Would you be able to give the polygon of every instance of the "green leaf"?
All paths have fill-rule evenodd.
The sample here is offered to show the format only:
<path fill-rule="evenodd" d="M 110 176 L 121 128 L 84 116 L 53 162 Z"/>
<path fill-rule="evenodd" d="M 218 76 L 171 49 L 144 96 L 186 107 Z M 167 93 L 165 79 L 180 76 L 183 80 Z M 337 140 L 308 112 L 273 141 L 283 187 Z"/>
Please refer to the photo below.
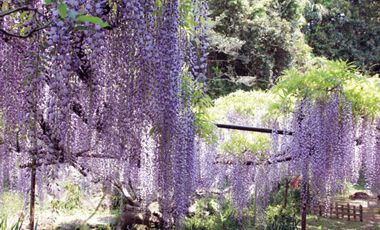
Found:
<path fill-rule="evenodd" d="M 59 15 L 63 18 L 65 18 L 67 16 L 67 12 L 66 8 L 67 10 L 67 5 L 63 3 L 62 3 L 58 5 L 57 8 L 59 11 Z"/>
<path fill-rule="evenodd" d="M 101 22 L 100 25 L 102 28 L 110 26 L 107 22 Z"/>
<path fill-rule="evenodd" d="M 4 0 L 2 7 L 2 11 L 8 10 L 9 9 L 9 5 L 7 1 L 6 3 Z"/>
<path fill-rule="evenodd" d="M 23 26 L 25 24 L 18 24 L 14 26 L 11 30 L 12 31 L 17 28 Z"/>
<path fill-rule="evenodd" d="M 21 15 L 20 13 L 19 19 L 21 19 L 29 12 L 27 11 L 23 12 Z"/>
<path fill-rule="evenodd" d="M 85 21 L 90 22 L 95 24 L 102 23 L 102 20 L 98 17 L 96 17 L 88 15 L 82 15 L 84 16 L 80 16 L 77 18 L 79 21 L 83 21 L 83 22 Z"/>
<path fill-rule="evenodd" d="M 45 0 L 45 4 L 48 5 L 53 1 L 50 0 Z"/>
<path fill-rule="evenodd" d="M 86 29 L 86 27 L 84 26 L 76 26 L 75 28 L 80 31 L 85 31 Z"/>
<path fill-rule="evenodd" d="M 25 87 L 27 85 L 28 81 L 28 80 L 33 74 L 29 75 L 24 79 L 23 87 Z"/>
<path fill-rule="evenodd" d="M 24 27 L 20 30 L 20 34 L 25 34 L 25 27 Z"/>
<path fill-rule="evenodd" d="M 156 129 L 156 125 L 155 127 L 152 127 L 149 131 L 149 136 L 152 136 Z"/>

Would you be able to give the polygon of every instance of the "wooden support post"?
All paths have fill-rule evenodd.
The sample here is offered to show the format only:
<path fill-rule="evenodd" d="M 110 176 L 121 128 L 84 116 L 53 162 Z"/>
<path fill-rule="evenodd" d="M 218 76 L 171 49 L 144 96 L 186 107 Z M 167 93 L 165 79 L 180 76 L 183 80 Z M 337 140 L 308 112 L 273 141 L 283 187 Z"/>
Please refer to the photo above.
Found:
<path fill-rule="evenodd" d="M 35 166 L 36 164 L 36 160 L 34 156 L 33 156 L 31 172 L 31 182 L 30 201 L 30 219 L 29 217 L 30 223 L 29 222 L 30 228 L 30 230 L 32 230 L 34 229 L 35 221 L 34 217 L 35 215 L 35 196 L 36 178 L 36 170 Z"/>
<path fill-rule="evenodd" d="M 350 220 L 350 206 L 348 202 L 347 207 L 348 220 Z"/>
<path fill-rule="evenodd" d="M 359 207 L 360 221 L 361 222 L 363 222 L 363 209 L 361 204 Z"/>
<path fill-rule="evenodd" d="M 356 220 L 356 206 L 353 206 L 353 210 L 354 220 Z"/>
<path fill-rule="evenodd" d="M 256 221 L 257 217 L 256 219 L 257 211 L 257 185 L 255 185 L 254 200 L 254 226 L 256 226 Z"/>
<path fill-rule="evenodd" d="M 306 203 L 307 207 L 309 207 L 309 214 L 311 214 L 312 213 L 310 201 L 310 190 L 309 181 L 306 183 L 308 183 L 307 186 L 307 205 Z"/>
<path fill-rule="evenodd" d="M 319 205 L 319 215 L 322 216 L 322 205 Z"/>
<path fill-rule="evenodd" d="M 339 208 L 337 203 L 335 203 L 336 215 L 337 220 L 339 217 L 338 212 L 339 214 Z"/>
<path fill-rule="evenodd" d="M 303 197 L 302 202 L 302 206 L 301 217 L 302 215 L 301 222 L 301 230 L 306 230 L 306 220 L 307 206 L 308 196 L 305 200 Z M 305 176 L 307 178 L 304 178 L 302 182 L 302 186 L 303 194 L 307 193 L 306 194 L 306 197 L 307 195 L 308 185 L 308 178 L 309 177 Z"/>
<path fill-rule="evenodd" d="M 342 218 L 343 220 L 344 218 L 344 205 L 342 204 L 341 206 Z"/>
<path fill-rule="evenodd" d="M 287 205 L 288 190 L 289 186 L 289 182 L 288 178 L 286 178 L 285 183 L 285 192 L 284 197 L 285 195 L 284 200 L 284 209 L 286 209 Z"/>

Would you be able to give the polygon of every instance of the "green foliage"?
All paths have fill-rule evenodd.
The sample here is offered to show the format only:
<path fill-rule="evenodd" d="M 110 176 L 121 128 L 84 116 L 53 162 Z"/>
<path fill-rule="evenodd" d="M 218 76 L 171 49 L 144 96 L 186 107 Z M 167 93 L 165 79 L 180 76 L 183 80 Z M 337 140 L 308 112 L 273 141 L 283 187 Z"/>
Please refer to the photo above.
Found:
<path fill-rule="evenodd" d="M 231 93 L 238 91 L 238 90 L 249 91 L 260 88 L 254 85 L 249 84 L 253 84 L 248 81 L 254 82 L 256 78 L 247 78 L 248 82 L 246 83 L 241 82 L 241 80 L 245 78 L 234 79 L 228 78 L 224 76 L 223 75 L 221 71 L 221 70 L 216 67 L 213 67 L 213 71 L 215 71 L 215 78 L 209 81 L 208 80 L 207 89 L 207 93 L 210 97 L 212 99 L 216 99 L 220 97 L 225 96 Z M 223 77 L 218 77 L 221 76 Z"/>
<path fill-rule="evenodd" d="M 380 15 L 380 5 L 379 1 L 365 0 L 361 1 L 335 0 L 316 0 L 312 1 L 308 1 L 304 10 L 304 15 L 308 23 L 304 28 L 304 33 L 306 34 L 308 43 L 313 49 L 314 54 L 320 56 L 325 56 L 326 58 L 335 60 L 342 59 L 352 62 L 360 68 L 364 73 L 372 75 L 380 72 L 380 51 L 380 34 L 379 32 L 380 24 L 378 19 Z"/>
<path fill-rule="evenodd" d="M 60 1 L 60 4 L 55 0 L 45 0 L 45 4 L 48 5 L 52 3 L 52 2 L 57 3 L 57 9 L 61 18 L 65 18 L 68 16 L 73 20 L 74 20 L 77 26 L 74 28 L 81 29 L 82 22 L 89 22 L 94 24 L 98 24 L 102 27 L 106 27 L 111 26 L 107 23 L 103 22 L 101 18 L 89 15 L 84 15 L 80 12 L 76 12 L 75 10 L 69 8 L 68 5 Z M 36 24 L 36 20 L 34 17 L 36 13 L 35 11 L 18 11 L 6 16 L 15 19 L 13 20 L 9 20 L 10 26 L 13 28 L 8 32 L 17 33 L 23 36 L 29 33 L 31 29 L 28 25 L 32 22 Z M 6 1 L 2 1 L 2 6 L 1 11 L 5 12 L 11 10 L 9 6 L 10 4 Z M 38 23 L 39 27 L 45 26 L 51 23 L 51 21 L 49 21 L 44 24 Z M 30 39 L 34 39 L 34 35 L 32 35 Z"/>
<path fill-rule="evenodd" d="M 355 66 L 344 61 L 328 61 L 320 58 L 320 62 L 303 73 L 293 68 L 284 72 L 284 76 L 279 80 L 277 84 L 272 90 L 272 92 L 277 94 L 282 98 L 282 102 L 289 101 L 289 96 L 294 96 L 301 99 L 306 97 L 312 100 L 324 98 L 327 95 L 335 91 L 342 91 L 343 96 L 352 103 L 353 112 L 358 116 L 364 116 L 368 115 L 375 116 L 380 116 L 380 109 L 379 105 L 380 101 L 380 81 L 376 78 L 370 78 L 360 75 L 356 70 Z"/>
<path fill-rule="evenodd" d="M 81 196 L 81 190 L 79 185 L 77 184 L 72 184 L 68 183 L 65 185 L 65 189 L 68 191 L 68 195 L 64 206 L 66 209 L 72 209 L 78 206 L 80 202 Z"/>
<path fill-rule="evenodd" d="M 223 97 L 221 97 L 214 101 L 214 106 L 207 109 L 207 114 L 211 119 L 212 122 L 219 123 L 228 123 L 257 126 L 258 127 L 267 127 L 272 128 L 274 124 L 278 122 L 276 121 L 282 118 L 277 116 L 280 114 L 269 114 L 269 105 L 279 101 L 280 98 L 271 92 L 257 91 L 246 92 L 241 90 Z M 264 154 L 270 150 L 270 135 L 261 133 L 236 131 L 229 131 L 222 129 L 218 129 L 218 132 L 229 134 L 230 138 L 223 143 L 220 147 L 223 152 L 237 156 L 244 152 L 248 152 L 259 155 Z"/>
<path fill-rule="evenodd" d="M 198 202 L 196 213 L 194 216 L 186 218 L 183 223 L 183 230 L 200 230 L 217 229 L 224 230 L 247 229 L 254 229 L 253 218 L 251 214 L 245 216 L 239 217 L 235 215 L 231 205 L 230 199 L 227 197 L 224 204 L 220 206 L 218 205 L 218 201 L 213 198 L 204 198 Z"/>
<path fill-rule="evenodd" d="M 16 216 L 18 212 L 22 212 L 22 211 L 24 207 L 24 201 L 20 195 L 19 194 L 5 191 L 1 196 L 0 199 L 0 220 L 5 220 L 9 217 Z"/>
<path fill-rule="evenodd" d="M 301 194 L 301 190 L 300 186 L 294 188 L 290 186 L 291 180 L 287 182 L 289 183 L 287 198 L 287 206 L 286 210 L 291 214 L 299 212 L 300 208 Z M 283 179 L 280 183 L 280 184 L 279 188 L 275 189 L 271 192 L 269 202 L 268 209 L 273 209 L 270 207 L 275 207 L 279 208 L 284 206 L 285 196 L 285 191 L 286 189 L 285 184 L 285 180 Z"/>
<path fill-rule="evenodd" d="M 332 229 L 356 230 L 376 230 L 380 229 L 380 226 L 376 223 L 368 221 L 363 224 L 363 222 L 348 220 L 345 218 L 338 218 L 340 219 L 332 218 L 327 218 L 321 217 L 318 215 L 307 215 L 306 228 L 306 229 L 311 230 Z"/>
<path fill-rule="evenodd" d="M 363 168 L 361 168 L 359 172 L 359 177 L 357 183 L 355 187 L 355 189 L 360 190 L 365 190 L 366 184 L 367 184 L 366 181 L 367 180 L 365 176 L 365 174 Z"/>
<path fill-rule="evenodd" d="M 297 226 L 300 222 L 300 220 L 299 220 L 294 212 L 290 212 L 281 208 L 281 206 L 278 206 L 274 207 L 270 207 L 266 212 L 267 220 L 265 229 L 268 230 L 293 230 L 298 229 Z"/>
<path fill-rule="evenodd" d="M 242 153 L 248 151 L 249 151 L 258 155 L 262 155 L 270 150 L 270 139 L 268 134 L 253 133 L 249 134 L 245 132 L 239 131 L 232 131 L 231 134 L 231 139 L 230 139 L 222 144 L 221 148 L 225 152 L 233 154 L 238 156 Z"/>
<path fill-rule="evenodd" d="M 255 82 L 248 85 L 265 89 L 274 84 L 275 79 L 277 79 L 285 69 L 292 67 L 302 67 L 308 60 L 311 49 L 306 45 L 303 34 L 300 29 L 304 22 L 302 15 L 302 11 L 305 4 L 305 0 L 292 0 L 288 1 L 278 0 L 273 1 L 263 0 L 256 1 L 250 0 L 235 0 L 231 1 L 217 0 L 209 0 L 210 12 L 210 17 L 212 21 L 212 30 L 209 34 L 211 49 L 211 53 L 209 57 L 210 68 L 209 69 L 209 78 L 212 81 L 219 78 L 224 78 L 234 82 L 242 77 L 249 77 Z M 222 71 L 222 76 L 218 75 L 214 67 Z M 212 84 L 209 91 L 214 91 Z M 226 80 L 221 83 L 227 83 Z"/>
<path fill-rule="evenodd" d="M 179 9 L 180 15 L 184 18 L 184 22 L 182 26 L 185 31 L 192 35 L 195 34 L 194 27 L 195 25 L 196 27 L 198 23 L 204 24 L 202 25 L 206 24 L 206 20 L 200 15 L 194 15 L 194 12 L 191 10 L 193 9 L 192 0 L 180 0 L 180 4 Z M 200 20 L 198 21 L 194 21 L 194 16 L 199 17 L 200 17 Z M 160 2 L 160 0 L 157 1 Z"/>
<path fill-rule="evenodd" d="M 184 113 L 187 113 L 190 109 L 195 115 L 195 121 L 194 123 L 197 128 L 197 134 L 210 144 L 213 143 L 216 138 L 213 131 L 215 127 L 211 122 L 210 116 L 206 112 L 207 108 L 211 107 L 212 103 L 210 97 L 204 94 L 204 85 L 201 83 L 195 83 L 191 76 L 187 74 L 187 68 L 185 68 L 182 75 L 180 77 L 182 80 L 181 89 L 181 93 L 177 96 L 183 101 L 183 105 L 187 105 L 188 107 L 184 109 Z"/>
<path fill-rule="evenodd" d="M 379 27 L 380 2 L 368 0 L 361 1 L 335 0 L 257 0 L 209 0 L 211 24 L 211 28 L 209 32 L 210 48 L 208 76 L 208 93 L 213 99 L 233 92 L 238 89 L 249 90 L 255 88 L 267 89 L 275 84 L 277 78 L 281 76 L 284 70 L 294 68 L 302 72 L 311 59 L 311 54 L 335 60 L 343 60 L 354 63 L 362 73 L 372 75 L 380 72 L 380 38 Z M 240 83 L 240 78 L 250 78 L 249 83 L 244 86 Z"/>
<path fill-rule="evenodd" d="M 57 8 L 59 12 L 59 15 L 63 18 L 64 18 L 68 15 L 67 12 L 67 8 L 68 6 L 66 4 L 62 3 L 58 5 Z"/>
<path fill-rule="evenodd" d="M 291 184 L 291 181 L 286 181 L 284 178 L 280 183 L 278 188 L 273 190 L 270 195 L 269 205 L 266 209 L 265 215 L 266 229 L 296 229 L 296 227 L 300 221 L 298 219 L 296 215 L 298 214 L 300 209 L 301 191 L 300 187 L 294 188 L 290 186 L 288 187 L 287 200 L 287 205 L 286 209 L 284 208 L 285 194 L 286 187 L 285 183 Z"/>
<path fill-rule="evenodd" d="M 94 24 L 98 24 L 98 23 L 103 27 L 109 26 L 107 25 L 109 24 L 102 22 L 102 20 L 98 17 L 96 17 L 88 15 L 83 15 L 76 18 L 78 19 L 78 20 L 83 22 L 88 21 L 86 22 L 90 22 Z"/>
<path fill-rule="evenodd" d="M 0 230 L 21 230 L 23 229 L 22 226 L 24 219 L 23 215 L 22 217 L 21 215 L 16 222 L 9 228 L 8 229 L 7 223 L 7 219 L 0 219 Z M 37 230 L 37 225 L 36 223 L 34 230 Z"/>
<path fill-rule="evenodd" d="M 304 73 L 302 73 L 294 68 L 284 72 L 284 76 L 280 79 L 277 85 L 273 88 L 273 92 L 278 93 L 282 98 L 286 98 L 290 95 L 293 95 L 299 98 L 309 97 L 315 99 L 320 97 L 332 91 L 338 87 L 342 87 L 344 83 L 354 78 L 359 79 L 359 76 L 354 73 L 355 67 L 343 61 L 332 61 L 322 60 L 322 65 L 311 68 Z"/>
<path fill-rule="evenodd" d="M 80 23 L 85 22 L 89 22 L 94 24 L 98 24 L 102 27 L 107 27 L 111 25 L 107 24 L 109 23 L 103 22 L 101 18 L 89 15 L 83 15 L 83 13 L 77 12 L 71 9 L 68 9 L 68 8 L 67 4 L 63 3 L 59 3 L 57 7 L 59 14 L 61 18 L 66 18 L 66 16 L 68 16 L 72 19 L 78 20 L 76 21 Z"/>
<path fill-rule="evenodd" d="M 345 83 L 344 88 L 345 95 L 347 99 L 353 103 L 353 107 L 355 112 L 359 115 L 367 115 L 380 117 L 380 106 L 379 108 L 380 101 L 380 83 L 379 78 L 375 77 L 370 78 L 363 78 L 357 81 L 353 79 Z"/>
<path fill-rule="evenodd" d="M 235 112 L 239 115 L 250 121 L 255 122 L 262 122 L 264 126 L 267 120 L 263 119 L 267 113 L 268 109 L 268 105 L 277 102 L 280 98 L 275 94 L 269 91 L 262 91 L 260 90 L 247 92 L 240 90 L 224 97 L 220 97 L 214 101 L 214 106 L 207 109 L 207 112 L 210 116 L 214 122 L 224 123 L 228 123 L 228 113 Z"/>
<path fill-rule="evenodd" d="M 79 185 L 75 184 L 65 183 L 64 187 L 67 191 L 67 195 L 65 199 L 61 200 L 55 199 L 51 201 L 51 207 L 53 210 L 60 211 L 70 211 L 80 207 L 79 206 L 81 198 L 81 190 Z"/>

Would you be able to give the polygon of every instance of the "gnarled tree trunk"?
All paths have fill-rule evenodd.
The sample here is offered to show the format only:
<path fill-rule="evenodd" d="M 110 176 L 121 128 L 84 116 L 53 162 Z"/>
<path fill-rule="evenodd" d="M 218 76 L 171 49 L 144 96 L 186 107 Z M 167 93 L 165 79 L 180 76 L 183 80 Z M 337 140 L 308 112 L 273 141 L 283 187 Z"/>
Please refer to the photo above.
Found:
<path fill-rule="evenodd" d="M 140 224 L 148 226 L 150 228 L 161 228 L 162 226 L 163 221 L 162 219 L 162 215 L 159 211 L 151 210 L 147 208 L 145 210 L 143 209 L 144 208 L 127 205 L 124 207 L 117 225 L 117 230 L 124 230 L 128 229 L 129 226 L 133 224 Z"/>

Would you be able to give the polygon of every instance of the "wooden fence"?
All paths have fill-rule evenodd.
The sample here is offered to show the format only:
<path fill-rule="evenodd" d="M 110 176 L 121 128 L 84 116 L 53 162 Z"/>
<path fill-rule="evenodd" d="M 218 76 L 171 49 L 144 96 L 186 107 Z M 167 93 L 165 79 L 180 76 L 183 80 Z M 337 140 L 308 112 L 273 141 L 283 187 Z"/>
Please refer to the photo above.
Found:
<path fill-rule="evenodd" d="M 324 205 L 318 205 L 318 207 L 314 207 L 312 210 L 315 214 L 319 214 L 321 216 L 325 216 L 325 214 L 331 218 L 346 218 L 349 220 L 358 220 L 362 222 L 363 222 L 363 209 L 362 205 L 357 206 L 349 205 L 351 204 L 342 205 L 338 205 L 336 202 L 334 205 L 332 204 L 326 209 Z M 309 207 L 307 210 L 310 211 Z"/>

